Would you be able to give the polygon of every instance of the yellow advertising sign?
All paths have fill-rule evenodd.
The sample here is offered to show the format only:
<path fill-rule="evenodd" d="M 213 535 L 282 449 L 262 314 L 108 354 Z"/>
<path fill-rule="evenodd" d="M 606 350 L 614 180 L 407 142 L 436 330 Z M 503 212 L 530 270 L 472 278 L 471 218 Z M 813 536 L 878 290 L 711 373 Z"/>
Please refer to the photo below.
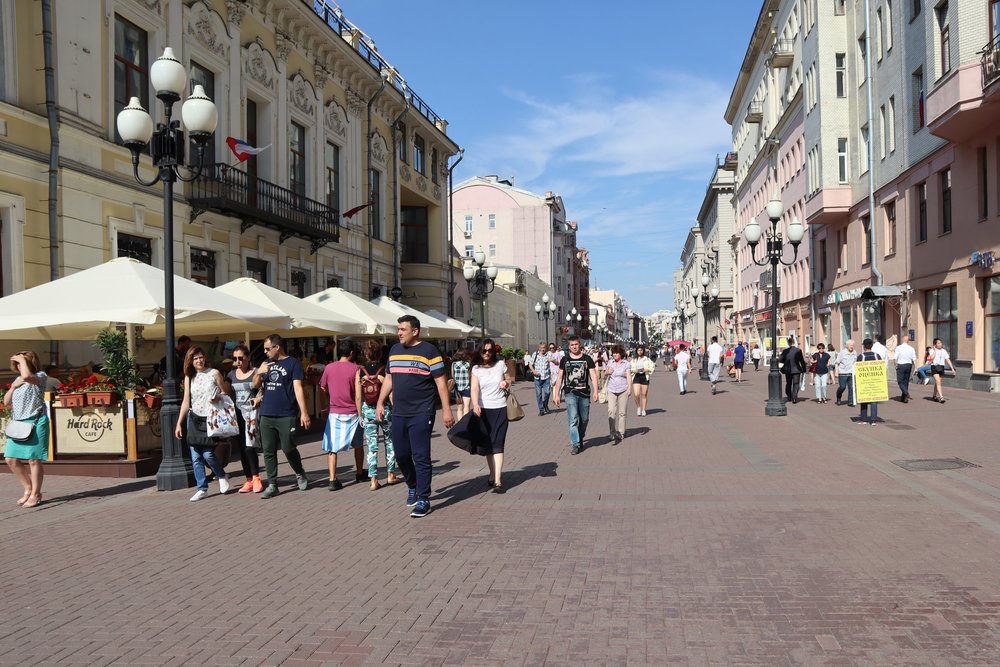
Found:
<path fill-rule="evenodd" d="M 857 361 L 854 368 L 855 398 L 857 402 L 884 402 L 889 400 L 887 370 L 886 363 L 882 360 L 875 360 L 871 361 Z"/>

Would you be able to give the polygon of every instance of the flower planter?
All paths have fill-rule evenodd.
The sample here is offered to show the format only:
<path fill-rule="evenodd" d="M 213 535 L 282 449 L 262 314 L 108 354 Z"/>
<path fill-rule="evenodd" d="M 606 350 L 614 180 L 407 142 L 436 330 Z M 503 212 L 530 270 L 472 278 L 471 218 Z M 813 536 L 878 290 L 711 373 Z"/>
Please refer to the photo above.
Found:
<path fill-rule="evenodd" d="M 142 397 L 148 409 L 153 410 L 157 410 L 161 407 L 162 403 L 162 396 L 157 394 L 151 394 L 147 393 Z"/>
<path fill-rule="evenodd" d="M 58 394 L 57 398 L 61 407 L 81 407 L 85 405 L 86 401 L 84 394 L 78 393 L 72 393 L 70 394 Z"/>
<path fill-rule="evenodd" d="M 87 405 L 98 406 L 105 406 L 112 405 L 117 402 L 118 396 L 116 392 L 108 391 L 89 391 L 85 393 Z"/>

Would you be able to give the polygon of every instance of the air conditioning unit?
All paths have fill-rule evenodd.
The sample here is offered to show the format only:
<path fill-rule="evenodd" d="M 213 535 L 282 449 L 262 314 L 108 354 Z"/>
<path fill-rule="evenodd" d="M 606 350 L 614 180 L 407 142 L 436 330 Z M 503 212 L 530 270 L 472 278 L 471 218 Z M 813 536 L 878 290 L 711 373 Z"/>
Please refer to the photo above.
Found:
<path fill-rule="evenodd" d="M 467 238 L 471 238 L 472 236 L 472 232 L 467 230 L 465 231 L 464 232 L 464 237 Z"/>

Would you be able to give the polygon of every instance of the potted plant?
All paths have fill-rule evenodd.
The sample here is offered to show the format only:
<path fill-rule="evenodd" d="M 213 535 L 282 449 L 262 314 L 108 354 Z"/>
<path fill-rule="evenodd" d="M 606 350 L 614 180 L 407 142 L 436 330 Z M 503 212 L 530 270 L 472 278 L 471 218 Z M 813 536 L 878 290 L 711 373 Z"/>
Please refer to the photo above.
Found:
<path fill-rule="evenodd" d="M 94 345 L 103 353 L 104 358 L 101 368 L 101 377 L 93 374 L 84 381 L 88 405 L 110 405 L 117 401 L 120 393 L 126 390 L 134 390 L 142 382 L 133 360 L 128 353 L 127 337 L 125 332 L 109 328 L 105 328 L 99 332 Z"/>
<path fill-rule="evenodd" d="M 84 406 L 86 402 L 84 391 L 82 384 L 74 382 L 64 382 L 59 387 L 56 393 L 56 397 L 61 407 L 69 407 L 71 408 Z"/>

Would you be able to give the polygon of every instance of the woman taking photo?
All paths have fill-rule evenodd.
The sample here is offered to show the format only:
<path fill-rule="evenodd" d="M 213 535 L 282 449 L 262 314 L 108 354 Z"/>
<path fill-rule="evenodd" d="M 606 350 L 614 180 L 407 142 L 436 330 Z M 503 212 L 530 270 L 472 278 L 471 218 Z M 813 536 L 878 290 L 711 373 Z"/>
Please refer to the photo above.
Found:
<path fill-rule="evenodd" d="M 12 356 L 10 368 L 17 376 L 4 396 L 4 406 L 11 409 L 11 420 L 32 424 L 32 430 L 28 438 L 20 442 L 8 438 L 5 447 L 5 462 L 25 490 L 22 496 L 16 505 L 27 508 L 35 507 L 42 502 L 43 461 L 47 460 L 49 441 L 49 422 L 45 407 L 44 392 L 47 376 L 42 372 L 39 357 L 32 351 L 23 351 Z"/>
<path fill-rule="evenodd" d="M 485 339 L 476 353 L 471 370 L 471 396 L 472 410 L 478 419 L 481 441 L 491 453 L 487 455 L 489 470 L 488 486 L 496 493 L 503 493 L 502 479 L 503 455 L 508 425 L 506 392 L 510 386 L 510 380 L 506 373 L 506 363 L 497 359 L 497 351 L 491 339 Z"/>
<path fill-rule="evenodd" d="M 644 346 L 640 345 L 636 348 L 636 357 L 631 363 L 632 385 L 632 391 L 637 409 L 637 416 L 646 416 L 646 411 L 648 396 L 648 391 L 649 379 L 655 369 L 655 365 L 646 354 Z"/>
<path fill-rule="evenodd" d="M 220 494 L 226 494 L 230 487 L 228 478 L 215 453 L 216 439 L 207 436 L 207 419 L 211 410 L 211 404 L 227 393 L 221 373 L 210 366 L 205 351 L 199 346 L 191 346 L 185 355 L 183 365 L 184 380 L 183 398 L 174 432 L 178 439 L 184 437 L 186 424 L 187 442 L 190 448 L 192 463 L 197 489 L 190 501 L 195 502 L 204 498 L 209 491 L 205 470 L 206 462 L 218 478 Z"/>
<path fill-rule="evenodd" d="M 377 490 L 380 486 L 377 475 L 378 471 L 378 446 L 380 429 L 384 442 L 385 455 L 387 474 L 387 484 L 396 484 L 403 479 L 398 474 L 391 432 L 391 423 L 392 417 L 390 400 L 385 402 L 382 422 L 378 421 L 375 413 L 378 395 L 386 374 L 386 366 L 382 358 L 382 347 L 378 341 L 370 340 L 364 345 L 363 356 L 363 365 L 359 366 L 356 381 L 356 391 L 361 401 L 361 419 L 367 456 L 366 460 L 371 490 Z M 374 400 L 371 396 L 374 391 Z"/>
<path fill-rule="evenodd" d="M 257 452 L 261 445 L 257 417 L 257 411 L 261 398 L 259 392 L 262 382 L 262 377 L 256 374 L 256 369 L 251 362 L 249 350 L 246 345 L 240 344 L 233 350 L 232 358 L 235 366 L 228 374 L 226 378 L 232 390 L 231 394 L 237 409 L 237 419 L 244 443 L 240 449 L 242 467 L 246 480 L 239 490 L 239 493 L 260 493 L 263 489 L 260 473 L 259 460 Z"/>
<path fill-rule="evenodd" d="M 454 382 L 454 388 L 458 398 L 456 402 L 456 422 L 469 412 L 472 403 L 471 396 L 471 382 L 470 375 L 471 367 L 469 350 L 464 347 L 455 352 L 451 366 L 451 377 Z"/>
<path fill-rule="evenodd" d="M 607 396 L 609 431 L 613 442 L 613 446 L 619 444 L 624 438 L 628 397 L 631 393 L 630 382 L 631 364 L 625 357 L 625 352 L 621 345 L 614 345 L 611 349 L 611 360 L 603 367 L 603 372 L 607 380 L 606 392 Z"/>

